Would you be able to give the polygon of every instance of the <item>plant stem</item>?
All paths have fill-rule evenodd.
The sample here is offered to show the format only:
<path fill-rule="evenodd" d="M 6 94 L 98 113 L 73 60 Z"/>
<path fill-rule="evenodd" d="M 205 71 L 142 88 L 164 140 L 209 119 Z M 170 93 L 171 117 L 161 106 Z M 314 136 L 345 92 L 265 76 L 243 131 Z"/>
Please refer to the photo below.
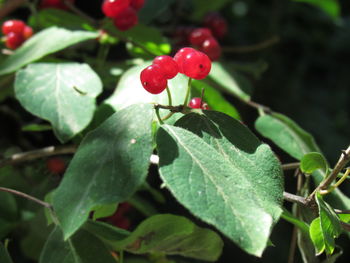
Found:
<path fill-rule="evenodd" d="M 155 107 L 155 109 L 156 115 L 160 124 L 164 124 L 163 120 L 161 118 L 159 111 L 159 107 Z"/>
<path fill-rule="evenodd" d="M 191 89 L 192 78 L 189 78 L 188 83 L 187 91 L 186 92 L 185 99 L 183 104 L 185 107 L 188 103 L 189 98 Z"/>
<path fill-rule="evenodd" d="M 15 154 L 8 158 L 1 160 L 0 161 L 0 168 L 9 165 L 13 165 L 27 161 L 31 161 L 36 159 L 43 158 L 56 155 L 67 154 L 72 154 L 76 152 L 76 146 L 74 145 L 70 145 L 66 146 L 62 146 L 58 147 L 54 146 L 51 146 L 36 150 L 25 152 Z"/>
<path fill-rule="evenodd" d="M 18 8 L 22 5 L 25 4 L 26 0 L 9 0 L 11 1 L 6 1 L 0 8 L 0 19 L 4 18 L 6 16 L 10 13 L 17 9 Z"/>
<path fill-rule="evenodd" d="M 95 26 L 97 26 L 99 24 L 98 21 L 88 15 L 79 9 L 75 7 L 76 6 L 69 1 L 68 0 L 64 0 L 64 4 L 74 13 L 86 20 L 88 21 Z"/>
<path fill-rule="evenodd" d="M 225 52 L 240 53 L 247 53 L 261 50 L 269 47 L 279 42 L 280 40 L 281 39 L 277 36 L 272 36 L 271 38 L 259 43 L 252 45 L 236 47 L 223 47 L 223 51 Z"/>
<path fill-rule="evenodd" d="M 123 263 L 124 259 L 124 252 L 122 249 L 120 252 L 119 259 L 119 263 Z"/>
<path fill-rule="evenodd" d="M 6 192 L 19 196 L 37 203 L 49 209 L 52 209 L 52 206 L 48 203 L 34 197 L 19 191 L 13 189 L 2 187 L 0 187 L 0 191 L 5 192 Z"/>
<path fill-rule="evenodd" d="M 166 86 L 166 89 L 168 97 L 168 102 L 169 106 L 172 106 L 172 98 L 170 90 L 168 86 Z"/>
<path fill-rule="evenodd" d="M 283 192 L 283 196 L 284 200 L 294 203 L 295 203 L 305 206 L 307 205 L 307 201 L 306 198 L 296 195 L 286 192 Z"/>
<path fill-rule="evenodd" d="M 97 66 L 100 70 L 101 69 L 105 62 L 109 52 L 110 46 L 109 44 L 100 44 L 98 51 L 97 58 Z"/>
<path fill-rule="evenodd" d="M 300 165 L 300 164 L 299 162 L 295 162 L 295 163 L 282 164 L 282 169 L 285 170 L 291 170 L 298 169 Z"/>
<path fill-rule="evenodd" d="M 350 173 L 350 168 L 348 168 L 342 177 L 333 185 L 328 189 L 326 190 L 322 190 L 321 188 L 320 192 L 322 195 L 330 193 L 335 189 L 340 186 L 340 184 L 344 182 L 347 178 L 347 177 Z"/>

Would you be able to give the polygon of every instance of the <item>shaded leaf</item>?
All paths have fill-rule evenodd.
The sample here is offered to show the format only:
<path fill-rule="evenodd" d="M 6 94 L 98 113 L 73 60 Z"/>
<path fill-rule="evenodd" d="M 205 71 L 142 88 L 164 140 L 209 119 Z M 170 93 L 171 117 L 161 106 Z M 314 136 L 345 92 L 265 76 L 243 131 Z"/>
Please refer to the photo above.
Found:
<path fill-rule="evenodd" d="M 53 204 L 64 233 L 65 238 L 69 237 L 87 220 L 90 210 L 99 205 L 121 202 L 129 198 L 138 188 L 144 181 L 147 173 L 150 157 L 152 153 L 152 136 L 151 125 L 153 118 L 153 109 L 151 105 L 133 105 L 114 114 L 98 127 L 87 135 L 82 142 L 71 162 L 60 185 L 53 195 Z"/>
<path fill-rule="evenodd" d="M 89 220 L 83 225 L 83 229 L 93 234 L 98 237 L 102 240 L 107 242 L 111 242 L 123 240 L 129 236 L 130 232 L 126 231 L 126 230 L 115 227 L 107 223 L 96 221 Z"/>
<path fill-rule="evenodd" d="M 301 231 L 305 234 L 309 233 L 309 225 L 303 221 L 299 219 L 289 212 L 287 209 L 283 208 L 283 212 L 280 217 L 298 227 Z"/>
<path fill-rule="evenodd" d="M 63 49 L 70 46 L 83 41 L 91 39 L 95 39 L 99 34 L 94 32 L 80 31 L 72 31 L 61 28 L 51 27 L 35 34 L 29 39 L 19 48 L 15 51 L 13 55 L 7 57 L 0 65 L 0 75 L 2 75 L 14 72 L 22 67 L 47 55 Z"/>
<path fill-rule="evenodd" d="M 272 227 L 277 221 L 281 213 L 281 208 L 283 185 L 283 180 L 280 165 L 270 148 L 266 144 L 262 144 L 244 125 L 224 114 L 212 111 L 204 111 L 203 114 L 190 113 L 184 116 L 175 124 L 184 128 L 163 125 L 158 132 L 157 141 L 160 160 L 160 173 L 163 181 L 179 202 L 204 221 L 213 225 L 248 253 L 260 256 L 266 247 Z"/>
<path fill-rule="evenodd" d="M 310 225 L 310 237 L 315 247 L 316 251 L 316 255 L 318 255 L 322 254 L 325 249 L 325 243 L 323 234 L 321 226 L 320 217 L 315 218 Z"/>
<path fill-rule="evenodd" d="M 15 91 L 16 97 L 24 108 L 33 114 L 51 122 L 54 131 L 56 135 L 61 142 L 66 142 L 84 129 L 91 122 L 96 107 L 95 103 L 95 99 L 102 90 L 102 84 L 99 78 L 96 74 L 87 64 L 71 63 L 61 63 L 57 64 L 51 63 L 39 63 L 32 64 L 18 72 L 16 76 L 15 87 Z"/>
<path fill-rule="evenodd" d="M 162 214 L 150 217 L 141 223 L 131 234 L 127 239 L 114 243 L 114 248 L 124 249 L 131 253 L 140 254 L 160 252 L 170 255 L 178 255 L 209 261 L 216 261 L 222 252 L 223 242 L 218 234 L 211 230 L 199 227 L 184 217 L 167 214 Z"/>
<path fill-rule="evenodd" d="M 81 230 L 78 232 L 71 238 L 65 241 L 63 238 L 63 233 L 57 226 L 52 232 L 47 241 L 43 249 L 42 253 L 40 257 L 40 263 L 110 263 L 115 263 L 115 260 L 112 256 L 110 252 L 100 240 L 85 230 Z"/>
<path fill-rule="evenodd" d="M 307 3 L 311 5 L 313 5 L 321 9 L 330 16 L 334 18 L 335 18 L 339 17 L 341 9 L 339 2 L 336 0 L 293 0 L 297 2 Z"/>
<path fill-rule="evenodd" d="M 162 15 L 164 11 L 166 11 L 169 7 L 169 6 L 175 2 L 175 0 L 146 0 L 145 3 L 144 7 L 140 10 L 138 14 L 139 18 L 139 21 L 144 24 L 147 24 L 158 17 Z"/>

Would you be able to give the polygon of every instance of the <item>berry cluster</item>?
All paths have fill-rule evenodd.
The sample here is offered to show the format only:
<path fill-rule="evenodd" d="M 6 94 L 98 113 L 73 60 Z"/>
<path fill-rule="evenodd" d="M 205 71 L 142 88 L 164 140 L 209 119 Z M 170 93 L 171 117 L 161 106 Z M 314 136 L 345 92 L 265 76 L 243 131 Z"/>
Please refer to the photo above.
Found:
<path fill-rule="evenodd" d="M 197 109 L 201 109 L 208 110 L 209 108 L 208 104 L 206 102 L 202 101 L 202 99 L 198 97 L 195 97 L 191 99 L 188 105 L 190 108 Z"/>
<path fill-rule="evenodd" d="M 63 0 L 42 0 L 40 3 L 39 7 L 43 9 L 46 8 L 52 8 L 64 10 L 68 10 L 69 9 L 65 4 Z M 72 4 L 74 4 L 75 0 L 67 0 Z"/>
<path fill-rule="evenodd" d="M 2 25 L 2 32 L 5 36 L 4 41 L 5 39 L 5 44 L 7 48 L 15 50 L 16 49 L 20 46 L 22 45 L 22 43 L 33 35 L 33 31 L 31 27 L 27 26 L 23 21 L 17 20 L 6 20 Z"/>
<path fill-rule="evenodd" d="M 152 65 L 147 67 L 141 72 L 140 77 L 141 82 L 144 88 L 149 92 L 153 94 L 158 94 L 165 90 L 167 86 L 167 80 L 172 78 L 176 76 L 179 72 L 191 78 L 196 79 L 202 79 L 206 77 L 209 73 L 211 68 L 211 62 L 208 56 L 205 54 L 192 48 L 185 47 L 181 49 L 175 54 L 174 58 L 167 56 L 159 56 L 154 59 Z"/>
<path fill-rule="evenodd" d="M 101 220 L 108 222 L 113 225 L 120 228 L 128 230 L 131 224 L 130 220 L 126 217 L 126 215 L 132 208 L 132 206 L 128 203 L 125 202 L 120 204 L 119 203 L 117 211 L 111 216 L 103 219 Z"/>
<path fill-rule="evenodd" d="M 115 26 L 121 31 L 125 31 L 131 28 L 137 24 L 138 20 L 137 11 L 142 8 L 144 4 L 144 0 L 105 0 L 102 5 L 102 10 L 105 16 L 112 18 Z"/>
<path fill-rule="evenodd" d="M 209 56 L 212 61 L 218 60 L 221 55 L 221 49 L 220 45 L 216 39 L 221 39 L 226 35 L 227 31 L 227 24 L 224 18 L 217 13 L 210 13 L 205 16 L 203 21 L 204 27 L 195 28 L 191 27 L 182 27 L 178 29 L 175 33 L 175 37 L 179 42 L 180 45 L 190 43 L 190 44 Z"/>

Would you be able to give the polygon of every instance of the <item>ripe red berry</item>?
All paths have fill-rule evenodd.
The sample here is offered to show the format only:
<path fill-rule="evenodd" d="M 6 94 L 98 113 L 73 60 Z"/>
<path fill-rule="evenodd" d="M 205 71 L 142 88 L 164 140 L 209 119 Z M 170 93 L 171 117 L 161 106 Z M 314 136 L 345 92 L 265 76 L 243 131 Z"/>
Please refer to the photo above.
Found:
<path fill-rule="evenodd" d="M 25 40 L 29 39 L 33 34 L 33 31 L 31 27 L 29 26 L 25 26 L 23 33 L 23 36 Z"/>
<path fill-rule="evenodd" d="M 201 52 L 197 51 L 188 54 L 184 57 L 183 62 L 183 71 L 185 75 L 191 78 L 199 80 L 205 78 L 209 73 L 211 69 L 211 62 L 208 56 Z"/>
<path fill-rule="evenodd" d="M 48 159 L 46 164 L 49 171 L 54 174 L 61 174 L 65 171 L 66 165 L 64 161 L 60 158 L 56 157 L 54 158 Z"/>
<path fill-rule="evenodd" d="M 141 9 L 144 5 L 145 0 L 131 0 L 131 7 L 132 7 L 136 10 L 137 10 Z"/>
<path fill-rule="evenodd" d="M 208 103 L 202 102 L 201 98 L 197 97 L 195 97 L 191 99 L 188 105 L 191 108 L 197 109 L 201 109 L 208 110 L 209 108 L 207 104 Z"/>
<path fill-rule="evenodd" d="M 153 94 L 158 94 L 162 92 L 166 88 L 167 84 L 167 80 L 164 76 L 162 71 L 159 65 L 151 65 L 146 68 L 141 72 L 140 77 L 141 82 L 146 91 L 147 91 Z"/>
<path fill-rule="evenodd" d="M 205 16 L 204 21 L 204 25 L 210 28 L 214 36 L 218 38 L 219 39 L 223 38 L 226 35 L 227 31 L 227 24 L 226 20 L 218 13 L 214 12 L 213 13 L 209 13 Z"/>
<path fill-rule="evenodd" d="M 8 35 L 10 33 L 14 33 L 19 35 L 23 33 L 25 26 L 26 26 L 24 22 L 19 20 L 7 20 L 9 21 L 5 21 L 2 25 L 2 31 L 4 35 Z"/>
<path fill-rule="evenodd" d="M 67 10 L 68 8 L 65 4 L 63 0 L 42 0 L 40 4 L 40 8 L 53 8 L 58 9 Z M 67 0 L 72 4 L 74 4 L 75 0 Z"/>
<path fill-rule="evenodd" d="M 130 7 L 126 9 L 123 12 L 118 15 L 114 17 L 114 24 L 119 30 L 124 31 L 125 31 L 131 28 L 137 24 L 138 23 L 138 19 L 136 11 L 132 8 Z"/>
<path fill-rule="evenodd" d="M 166 55 L 161 55 L 163 56 L 158 56 L 153 60 L 153 64 L 154 64 L 158 65 L 161 69 L 166 79 L 171 79 L 175 77 L 178 74 L 179 70 L 178 66 L 175 60 L 171 57 Z"/>
<path fill-rule="evenodd" d="M 6 35 L 5 40 L 5 44 L 7 48 L 14 50 L 21 46 L 24 41 L 22 34 L 17 34 L 13 32 L 10 32 L 10 33 Z"/>
<path fill-rule="evenodd" d="M 102 10 L 105 15 L 105 16 L 113 18 L 119 15 L 125 11 L 130 5 L 130 0 L 105 0 L 102 5 Z"/>
<path fill-rule="evenodd" d="M 209 58 L 213 61 L 218 60 L 221 55 L 221 49 L 220 45 L 216 40 L 216 39 L 212 37 L 205 40 L 202 44 L 199 50 L 208 55 Z"/>
<path fill-rule="evenodd" d="M 183 68 L 183 62 L 185 57 L 189 54 L 193 52 L 198 52 L 195 49 L 187 47 L 181 49 L 175 54 L 174 59 L 178 65 L 179 71 L 180 73 L 184 73 Z"/>
<path fill-rule="evenodd" d="M 210 30 L 207 28 L 196 28 L 198 29 L 194 29 L 189 36 L 189 41 L 192 45 L 196 45 L 198 46 L 202 45 L 202 44 L 206 39 L 211 38 L 212 38 L 212 34 Z"/>

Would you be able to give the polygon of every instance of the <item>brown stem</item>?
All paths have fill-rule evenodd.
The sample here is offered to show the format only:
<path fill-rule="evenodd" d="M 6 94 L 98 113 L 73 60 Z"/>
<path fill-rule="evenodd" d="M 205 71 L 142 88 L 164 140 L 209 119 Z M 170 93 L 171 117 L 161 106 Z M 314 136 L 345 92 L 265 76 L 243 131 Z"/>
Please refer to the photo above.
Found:
<path fill-rule="evenodd" d="M 74 145 L 69 145 L 67 146 L 51 146 L 36 150 L 20 153 L 15 154 L 8 158 L 6 158 L 2 160 L 0 160 L 0 168 L 5 166 L 8 165 L 13 165 L 27 161 L 35 160 L 36 159 L 43 158 L 56 155 L 69 154 L 74 154 L 76 150 L 76 146 Z"/>
<path fill-rule="evenodd" d="M 267 113 L 271 113 L 272 112 L 270 108 L 264 105 L 257 103 L 253 101 L 251 101 L 241 100 L 245 103 L 250 106 L 259 110 L 260 109 L 261 109 L 265 112 Z"/>
<path fill-rule="evenodd" d="M 338 209 L 334 209 L 335 213 L 340 214 L 350 214 L 350 210 L 344 210 Z"/>
<path fill-rule="evenodd" d="M 276 36 L 271 37 L 271 38 L 259 43 L 253 45 L 234 47 L 223 47 L 223 51 L 225 52 L 240 53 L 246 53 L 258 51 L 269 47 L 279 42 L 280 40 L 281 39 L 277 36 Z"/>
<path fill-rule="evenodd" d="M 37 203 L 49 209 L 52 209 L 52 206 L 48 203 L 34 197 L 19 191 L 13 189 L 2 187 L 0 187 L 0 191 L 5 192 L 6 192 L 19 196 Z"/>
<path fill-rule="evenodd" d="M 307 206 L 307 203 L 306 198 L 296 195 L 286 192 L 283 192 L 283 196 L 284 200 L 294 203 L 301 204 L 299 205 Z"/>
<path fill-rule="evenodd" d="M 294 170 L 299 168 L 300 164 L 299 162 L 295 162 L 295 163 L 282 164 L 282 169 L 285 170 Z"/>
<path fill-rule="evenodd" d="M 4 18 L 6 16 L 18 8 L 26 2 L 28 0 L 8 0 L 1 6 L 0 7 L 0 19 Z"/>

